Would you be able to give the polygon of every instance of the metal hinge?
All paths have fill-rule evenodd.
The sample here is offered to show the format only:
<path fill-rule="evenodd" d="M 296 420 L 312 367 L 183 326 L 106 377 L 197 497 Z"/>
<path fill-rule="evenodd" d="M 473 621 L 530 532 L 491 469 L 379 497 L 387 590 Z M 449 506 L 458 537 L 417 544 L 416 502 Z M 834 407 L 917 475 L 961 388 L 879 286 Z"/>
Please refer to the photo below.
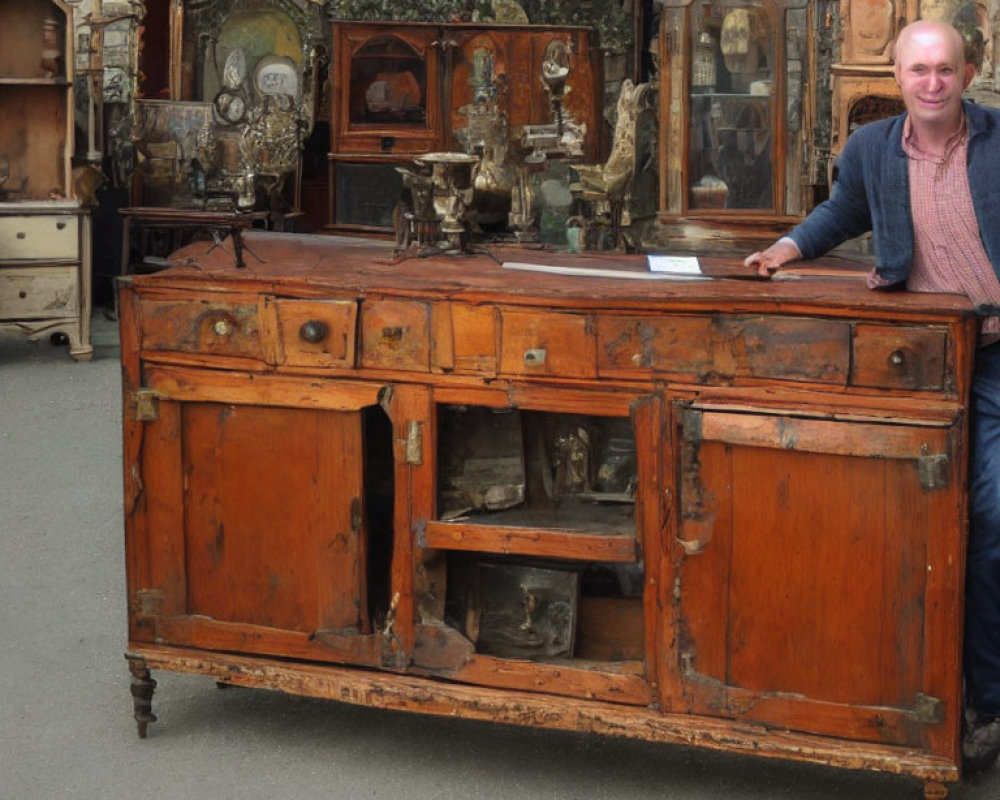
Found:
<path fill-rule="evenodd" d="M 921 693 L 917 693 L 914 704 L 914 713 L 917 720 L 922 723 L 927 724 L 938 724 L 944 722 L 945 717 L 944 710 L 944 704 L 941 699 Z"/>
<path fill-rule="evenodd" d="M 693 650 L 681 650 L 679 656 L 682 676 L 689 677 L 694 674 L 694 662 L 695 654 Z"/>
<path fill-rule="evenodd" d="M 680 405 L 683 435 L 684 441 L 700 444 L 703 438 L 702 427 L 703 412 Z"/>
<path fill-rule="evenodd" d="M 350 510 L 350 521 L 352 532 L 356 533 L 361 530 L 363 520 L 362 513 L 362 506 L 360 498 L 356 497 L 351 499 Z"/>
<path fill-rule="evenodd" d="M 950 482 L 950 466 L 949 457 L 944 454 L 929 455 L 925 454 L 918 457 L 917 462 L 918 476 L 922 488 L 928 490 L 946 487 Z"/>
<path fill-rule="evenodd" d="M 677 52 L 675 45 L 676 43 L 676 37 L 673 30 L 667 30 L 663 32 L 664 40 L 664 48 L 667 53 L 674 54 Z"/>
<path fill-rule="evenodd" d="M 141 589 L 136 592 L 136 598 L 135 609 L 142 616 L 147 617 L 162 616 L 163 607 L 165 600 L 165 594 L 163 590 L 155 589 Z"/>
<path fill-rule="evenodd" d="M 405 463 L 413 465 L 418 465 L 422 464 L 422 434 L 419 422 L 414 420 L 409 422 L 407 426 L 405 445 Z"/>
<path fill-rule="evenodd" d="M 133 393 L 132 398 L 135 409 L 135 419 L 140 422 L 149 422 L 158 420 L 158 398 L 154 390 L 148 389 L 141 389 Z"/>

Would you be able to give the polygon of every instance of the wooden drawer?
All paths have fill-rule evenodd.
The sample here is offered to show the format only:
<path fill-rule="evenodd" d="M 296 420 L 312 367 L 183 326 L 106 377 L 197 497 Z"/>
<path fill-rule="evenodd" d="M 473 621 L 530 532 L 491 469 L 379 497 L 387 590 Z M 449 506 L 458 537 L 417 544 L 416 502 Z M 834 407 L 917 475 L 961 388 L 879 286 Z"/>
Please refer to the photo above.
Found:
<path fill-rule="evenodd" d="M 77 268 L 72 266 L 46 266 L 42 267 L 20 267 L 0 268 L 0 319 L 23 319 L 58 318 L 77 314 L 79 307 L 79 290 Z"/>
<path fill-rule="evenodd" d="M 51 260 L 73 260 L 79 258 L 79 221 L 76 215 L 64 214 L 18 215 L 0 217 L 0 258 L 13 261 L 42 259 Z"/>
<path fill-rule="evenodd" d="M 453 368 L 455 372 L 477 374 L 491 377 L 495 375 L 497 370 L 497 312 L 494 306 L 476 306 L 459 303 L 454 303 L 449 306 L 452 331 Z"/>
<path fill-rule="evenodd" d="M 363 302 L 361 306 L 361 363 L 363 367 L 423 371 L 428 371 L 430 364 L 430 309 L 428 304 L 416 301 L 375 300 Z"/>
<path fill-rule="evenodd" d="M 595 327 L 591 315 L 581 314 L 501 309 L 501 372 L 510 375 L 532 375 L 580 378 L 593 378 L 597 376 Z"/>
<path fill-rule="evenodd" d="M 281 350 L 278 359 L 279 364 L 313 367 L 353 367 L 355 358 L 357 304 L 353 301 L 328 301 L 276 300 L 275 304 Z"/>
<path fill-rule="evenodd" d="M 598 363 L 601 375 L 606 377 L 643 378 L 655 372 L 690 377 L 700 381 L 747 377 L 802 381 L 846 385 L 850 361 L 850 324 L 844 321 L 770 316 L 672 317 L 664 318 L 605 315 L 599 321 Z"/>
<path fill-rule="evenodd" d="M 163 300 L 143 299 L 140 306 L 142 318 L 142 349 L 149 351 L 170 351 L 229 356 L 265 360 L 265 351 L 261 334 L 261 299 L 251 296 L 242 301 L 231 298 L 224 301 L 211 299 L 191 300 Z"/>
<path fill-rule="evenodd" d="M 945 328 L 891 326 L 859 324 L 854 327 L 852 347 L 852 365 L 850 379 L 852 385 L 865 387 L 916 390 L 941 390 L 944 386 L 946 366 L 947 332 Z"/>

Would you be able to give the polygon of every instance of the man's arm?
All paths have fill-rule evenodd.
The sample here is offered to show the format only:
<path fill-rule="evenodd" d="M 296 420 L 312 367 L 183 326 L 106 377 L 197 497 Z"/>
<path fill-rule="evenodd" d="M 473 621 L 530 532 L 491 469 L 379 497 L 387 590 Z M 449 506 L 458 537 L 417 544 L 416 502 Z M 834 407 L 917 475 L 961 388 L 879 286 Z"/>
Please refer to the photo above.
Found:
<path fill-rule="evenodd" d="M 744 265 L 750 268 L 755 268 L 761 277 L 770 277 L 779 267 L 788 262 L 801 258 L 801 253 L 794 240 L 787 236 L 780 239 L 765 250 L 753 253 L 744 260 Z"/>
<path fill-rule="evenodd" d="M 765 250 L 752 253 L 743 263 L 763 277 L 768 277 L 781 266 L 789 261 L 819 257 L 837 245 L 871 230 L 872 225 L 862 155 L 861 137 L 856 134 L 849 139 L 839 162 L 838 178 L 834 183 L 830 198 L 816 207 L 801 224 Z"/>

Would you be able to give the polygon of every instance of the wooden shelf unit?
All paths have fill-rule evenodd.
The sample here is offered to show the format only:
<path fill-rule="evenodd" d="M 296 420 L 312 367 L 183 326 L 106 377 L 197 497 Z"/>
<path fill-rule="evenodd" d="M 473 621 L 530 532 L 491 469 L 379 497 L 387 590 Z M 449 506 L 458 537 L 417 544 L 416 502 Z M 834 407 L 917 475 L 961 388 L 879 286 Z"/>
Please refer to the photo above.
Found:
<path fill-rule="evenodd" d="M 70 356 L 84 362 L 92 357 L 90 338 L 91 282 L 91 237 L 89 212 L 74 197 L 71 169 L 74 141 L 73 40 L 74 34 L 72 8 L 62 0 L 27 0 L 5 4 L 0 12 L 0 106 L 4 109 L 0 128 L 0 329 L 16 330 L 34 339 L 63 335 L 68 339 Z"/>

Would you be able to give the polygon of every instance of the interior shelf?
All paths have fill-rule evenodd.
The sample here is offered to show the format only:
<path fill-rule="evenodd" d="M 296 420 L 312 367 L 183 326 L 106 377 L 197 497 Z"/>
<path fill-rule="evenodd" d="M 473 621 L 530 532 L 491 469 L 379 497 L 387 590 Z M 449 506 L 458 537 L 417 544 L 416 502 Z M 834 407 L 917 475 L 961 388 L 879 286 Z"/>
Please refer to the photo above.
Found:
<path fill-rule="evenodd" d="M 577 561 L 617 563 L 631 563 L 637 561 L 636 542 L 634 536 L 584 533 L 568 529 L 545 529 L 477 524 L 463 521 L 428 521 L 425 533 L 427 546 L 432 548 L 501 554 L 570 559 Z"/>

